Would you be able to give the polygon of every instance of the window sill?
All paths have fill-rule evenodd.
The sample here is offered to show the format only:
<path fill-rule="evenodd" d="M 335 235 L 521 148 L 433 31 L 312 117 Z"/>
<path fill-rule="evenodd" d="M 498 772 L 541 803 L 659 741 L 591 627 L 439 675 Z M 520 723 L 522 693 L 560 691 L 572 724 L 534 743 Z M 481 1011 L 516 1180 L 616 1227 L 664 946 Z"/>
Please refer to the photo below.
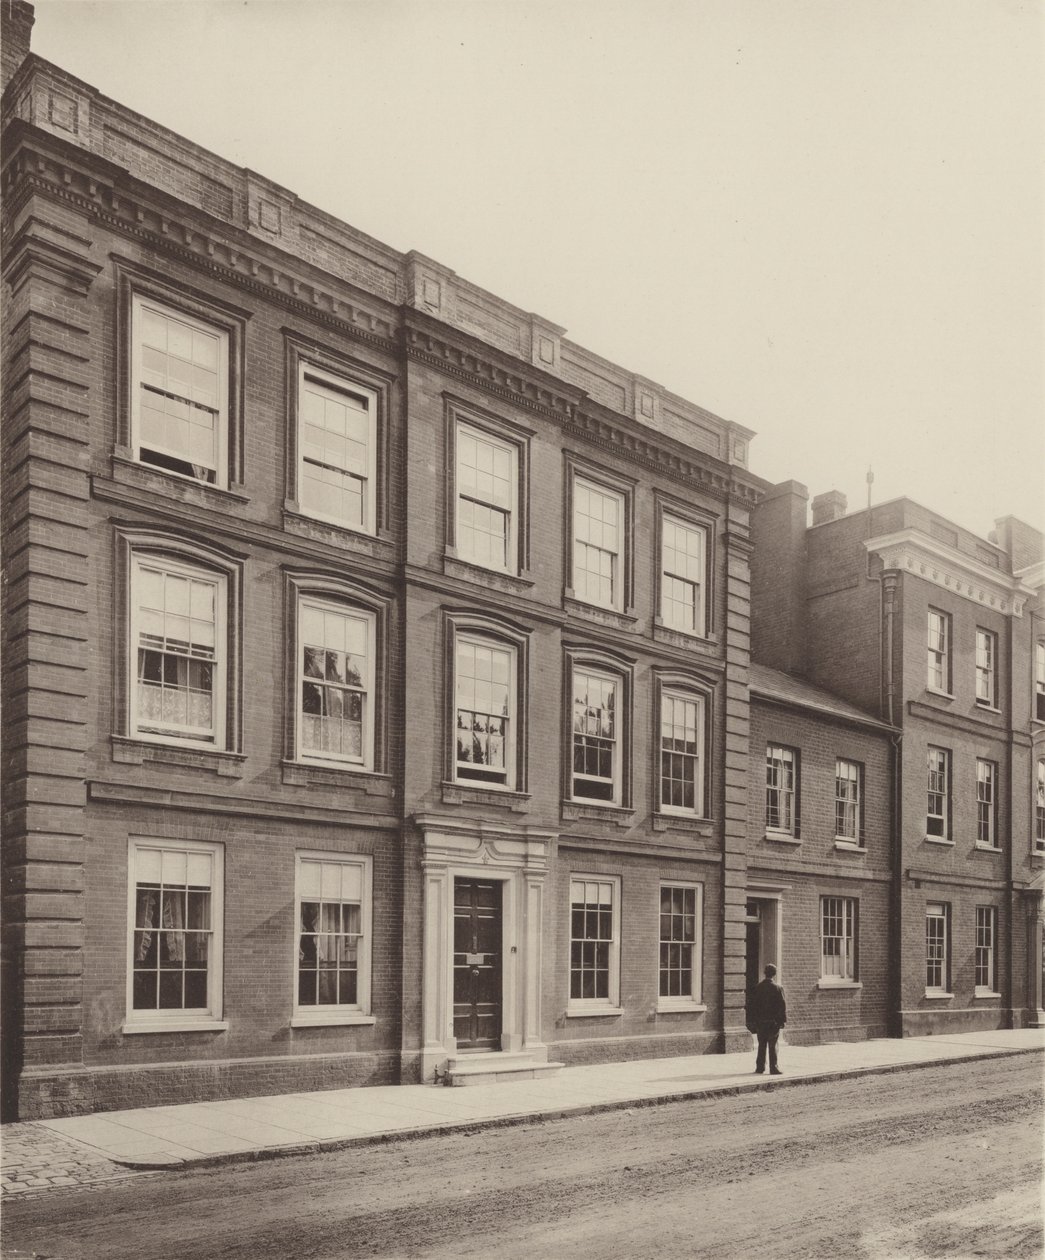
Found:
<path fill-rule="evenodd" d="M 980 701 L 976 701 L 975 706 L 978 711 L 992 713 L 1000 716 L 1002 711 L 997 707 Z"/>
<path fill-rule="evenodd" d="M 591 621 L 629 631 L 634 630 L 638 622 L 637 618 L 622 611 L 588 603 L 575 597 L 568 588 L 563 595 L 563 608 L 568 614 L 579 616 Z"/>
<path fill-rule="evenodd" d="M 594 1007 L 590 1008 L 569 1008 L 565 1013 L 566 1018 L 600 1018 L 619 1017 L 623 1015 L 624 1011 L 622 1007 Z"/>
<path fill-rule="evenodd" d="M 632 826 L 636 817 L 634 811 L 625 807 L 575 801 L 564 801 L 561 805 L 561 817 L 565 820 L 589 819 L 614 823 L 623 828 Z"/>
<path fill-rule="evenodd" d="M 995 991 L 982 988 L 975 988 L 973 995 L 974 999 L 1000 999 L 1002 994 Z"/>
<path fill-rule="evenodd" d="M 976 850 L 998 854 L 1001 854 L 1003 850 L 999 845 L 991 845 L 979 842 L 974 845 Z"/>
<path fill-rule="evenodd" d="M 849 980 L 833 980 L 819 979 L 816 987 L 820 990 L 828 991 L 833 990 L 844 990 L 848 991 L 859 990 L 863 988 L 862 982 Z"/>
<path fill-rule="evenodd" d="M 138 765 L 148 762 L 175 765 L 212 771 L 221 777 L 242 778 L 246 755 L 205 748 L 176 745 L 124 736 L 112 735 L 111 740 L 112 761 L 120 763 Z"/>
<path fill-rule="evenodd" d="M 658 617 L 654 619 L 653 632 L 653 637 L 655 641 L 691 650 L 714 651 L 718 648 L 717 642 L 707 635 L 694 631 L 689 631 L 667 625 Z"/>
<path fill-rule="evenodd" d="M 478 563 L 456 556 L 449 547 L 444 555 L 444 575 L 509 593 L 527 594 L 534 585 L 534 580 L 524 573 L 516 574 L 503 569 L 488 568 Z"/>
<path fill-rule="evenodd" d="M 658 811 L 652 815 L 652 827 L 654 831 L 662 832 L 667 831 L 680 831 L 699 835 L 703 837 L 710 837 L 713 832 L 713 824 L 712 820 L 694 815 L 668 813 Z"/>
<path fill-rule="evenodd" d="M 1040 848 L 1036 848 L 1031 850 L 1030 856 L 1032 859 L 1045 860 L 1045 849 Z"/>
<path fill-rule="evenodd" d="M 198 1019 L 171 1020 L 166 1022 L 136 1023 L 125 1022 L 121 1030 L 124 1035 L 155 1034 L 193 1032 L 223 1032 L 228 1030 L 230 1023 L 226 1020 L 212 1020 L 202 1018 Z"/>
<path fill-rule="evenodd" d="M 281 764 L 281 777 L 284 784 L 302 786 L 331 786 L 361 791 L 368 795 L 390 798 L 394 795 L 392 776 L 369 770 L 285 760 Z"/>
<path fill-rule="evenodd" d="M 676 1013 L 683 1014 L 693 1014 L 706 1012 L 708 1005 L 695 1001 L 662 999 L 656 1006 L 656 1014 L 672 1014 Z"/>
<path fill-rule="evenodd" d="M 954 996 L 953 993 L 940 990 L 931 990 L 927 989 L 924 994 L 925 998 L 931 1000 L 952 1000 Z"/>
<path fill-rule="evenodd" d="M 766 841 L 797 846 L 801 844 L 801 839 L 789 833 L 767 829 L 763 837 Z"/>
<path fill-rule="evenodd" d="M 394 544 L 390 538 L 315 518 L 303 513 L 296 502 L 287 499 L 283 506 L 282 518 L 284 530 L 297 536 L 344 550 L 379 558 L 392 559 L 394 552 Z"/>
<path fill-rule="evenodd" d="M 529 808 L 531 797 L 529 793 L 490 785 L 483 785 L 461 782 L 449 782 L 445 781 L 441 784 L 443 804 L 476 804 L 522 812 Z"/>
<path fill-rule="evenodd" d="M 926 835 L 924 838 L 925 843 L 933 844 L 945 847 L 953 848 L 955 845 L 955 841 L 949 838 Z"/>
<path fill-rule="evenodd" d="M 836 837 L 834 841 L 834 849 L 841 852 L 847 852 L 859 855 L 863 855 L 867 853 L 867 848 L 855 842 L 841 838 Z"/>
<path fill-rule="evenodd" d="M 292 1017 L 290 1021 L 290 1028 L 324 1027 L 329 1026 L 372 1026 L 376 1024 L 376 1017 L 358 1012 L 348 1012 L 338 1013 L 332 1012 L 320 1014 L 299 1014 Z"/>
<path fill-rule="evenodd" d="M 933 696 L 939 699 L 944 699 L 952 702 L 956 696 L 952 693 L 931 687 L 926 687 L 926 694 Z"/>
<path fill-rule="evenodd" d="M 129 448 L 117 447 L 111 456 L 112 480 L 117 483 L 134 487 L 188 504 L 237 513 L 250 501 L 250 497 L 234 490 L 220 487 L 166 472 L 158 467 L 142 463 L 134 458 Z"/>

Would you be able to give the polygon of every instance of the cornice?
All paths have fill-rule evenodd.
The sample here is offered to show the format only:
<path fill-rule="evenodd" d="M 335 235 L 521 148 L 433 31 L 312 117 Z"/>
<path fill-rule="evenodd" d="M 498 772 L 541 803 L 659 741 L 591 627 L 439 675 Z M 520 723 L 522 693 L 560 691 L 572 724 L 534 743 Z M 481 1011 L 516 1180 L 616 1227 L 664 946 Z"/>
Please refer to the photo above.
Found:
<path fill-rule="evenodd" d="M 315 279 L 311 264 L 261 241 L 229 224 L 141 182 L 102 157 L 75 149 L 66 156 L 63 142 L 24 123 L 15 123 L 8 141 L 14 151 L 4 171 L 4 192 L 8 218 L 13 218 L 27 197 L 34 192 L 75 207 L 112 230 L 184 262 L 220 280 L 274 302 L 347 335 L 393 353 L 397 345 L 397 310 L 361 293 L 347 280 L 336 286 L 353 294 L 350 298 Z M 89 162 L 91 173 L 81 168 Z"/>
<path fill-rule="evenodd" d="M 948 590 L 969 600 L 1007 615 L 1022 617 L 1024 603 L 1036 593 L 1020 579 L 1000 572 L 915 529 L 909 528 L 865 541 L 864 545 L 868 553 L 880 556 L 886 570 L 899 570 Z"/>

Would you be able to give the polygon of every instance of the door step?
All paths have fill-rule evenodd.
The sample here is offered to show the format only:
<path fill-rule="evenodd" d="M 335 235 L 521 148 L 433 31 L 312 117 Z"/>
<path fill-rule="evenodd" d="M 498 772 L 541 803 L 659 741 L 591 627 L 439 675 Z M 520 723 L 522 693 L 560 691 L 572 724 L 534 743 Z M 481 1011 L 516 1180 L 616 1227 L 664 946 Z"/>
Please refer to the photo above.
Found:
<path fill-rule="evenodd" d="M 557 1075 L 564 1065 L 559 1062 L 549 1062 L 524 1053 L 492 1052 L 488 1053 L 451 1056 L 448 1061 L 445 1085 L 459 1087 L 538 1079 Z"/>

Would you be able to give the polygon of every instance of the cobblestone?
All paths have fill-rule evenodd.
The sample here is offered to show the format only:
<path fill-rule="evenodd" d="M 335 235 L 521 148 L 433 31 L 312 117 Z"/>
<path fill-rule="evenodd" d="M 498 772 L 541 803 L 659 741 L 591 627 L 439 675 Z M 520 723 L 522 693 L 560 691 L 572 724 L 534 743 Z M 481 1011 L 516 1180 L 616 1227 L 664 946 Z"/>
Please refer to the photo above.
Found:
<path fill-rule="evenodd" d="M 13 1123 L 0 1127 L 0 1192 L 3 1196 L 22 1195 L 60 1188 L 89 1187 L 150 1174 L 125 1168 L 78 1142 L 63 1137 L 37 1123 Z"/>

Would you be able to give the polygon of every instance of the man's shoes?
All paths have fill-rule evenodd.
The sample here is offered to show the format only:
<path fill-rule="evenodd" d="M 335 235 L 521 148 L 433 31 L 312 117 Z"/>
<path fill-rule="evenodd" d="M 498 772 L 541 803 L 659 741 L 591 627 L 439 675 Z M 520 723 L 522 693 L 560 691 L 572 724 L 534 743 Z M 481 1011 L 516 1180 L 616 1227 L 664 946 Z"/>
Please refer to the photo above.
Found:
<path fill-rule="evenodd" d="M 776 1068 L 770 1070 L 770 1075 L 783 1075 L 782 1071 Z"/>
<path fill-rule="evenodd" d="M 764 1074 L 764 1069 L 762 1068 L 757 1068 L 754 1070 L 756 1075 L 757 1074 Z"/>

